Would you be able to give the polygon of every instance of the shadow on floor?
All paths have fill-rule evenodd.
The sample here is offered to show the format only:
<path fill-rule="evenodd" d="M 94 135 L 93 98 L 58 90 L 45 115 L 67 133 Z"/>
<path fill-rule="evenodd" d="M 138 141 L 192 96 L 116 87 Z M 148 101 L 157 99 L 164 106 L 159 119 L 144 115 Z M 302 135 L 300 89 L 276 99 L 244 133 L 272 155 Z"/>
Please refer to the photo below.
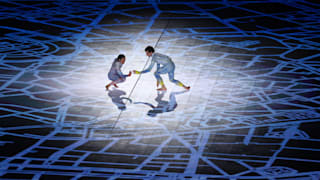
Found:
<path fill-rule="evenodd" d="M 132 100 L 126 97 L 120 97 L 126 95 L 126 92 L 119 89 L 117 89 L 113 88 L 113 89 L 108 91 L 108 95 L 111 99 L 113 103 L 117 106 L 118 109 L 122 111 L 125 110 L 126 110 L 126 105 L 124 101 L 124 100 L 128 100 L 131 104 L 132 102 Z"/>
<path fill-rule="evenodd" d="M 188 92 L 185 90 L 183 91 L 175 92 L 171 92 L 169 97 L 169 101 L 162 100 L 162 99 L 166 93 L 166 91 L 162 91 L 157 93 L 157 97 L 154 99 L 156 100 L 158 104 L 156 106 L 150 103 L 146 102 L 134 102 L 134 104 L 143 104 L 148 106 L 152 108 L 152 109 L 148 111 L 147 115 L 151 117 L 156 117 L 157 115 L 157 114 L 174 111 L 178 105 L 175 97 L 176 95 L 186 93 L 184 92 Z"/>

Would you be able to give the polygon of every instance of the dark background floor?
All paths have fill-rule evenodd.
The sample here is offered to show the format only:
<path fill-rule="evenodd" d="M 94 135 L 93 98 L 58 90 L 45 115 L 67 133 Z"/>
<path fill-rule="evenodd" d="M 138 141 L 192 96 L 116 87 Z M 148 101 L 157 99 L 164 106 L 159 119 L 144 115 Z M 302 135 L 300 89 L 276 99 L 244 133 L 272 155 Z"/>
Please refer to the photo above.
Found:
<path fill-rule="evenodd" d="M 315 1 L 168 1 L 47 1 L 1 0 L 0 8 L 0 179 L 68 179 L 72 180 L 99 179 L 290 179 L 320 180 L 320 95 L 320 58 L 320 5 Z M 164 78 L 169 90 L 162 94 L 157 93 L 153 73 L 131 77 L 117 88 L 106 92 L 104 88 L 107 82 L 107 73 L 114 58 L 121 53 L 127 54 L 127 61 L 123 68 L 124 72 L 135 69 L 141 70 L 148 62 L 143 49 L 148 45 L 156 46 L 156 51 L 169 55 L 176 64 L 176 78 L 192 87 L 187 93 Z M 152 109 L 148 103 L 162 108 L 172 104 L 177 107 L 168 112 L 162 109 Z"/>

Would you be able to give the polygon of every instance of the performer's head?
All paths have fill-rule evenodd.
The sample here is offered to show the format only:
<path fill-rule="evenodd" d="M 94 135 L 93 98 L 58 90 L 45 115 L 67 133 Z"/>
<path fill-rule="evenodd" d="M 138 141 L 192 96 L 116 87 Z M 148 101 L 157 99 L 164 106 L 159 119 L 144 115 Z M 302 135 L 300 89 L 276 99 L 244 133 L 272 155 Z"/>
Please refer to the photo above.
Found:
<path fill-rule="evenodd" d="M 125 59 L 126 59 L 124 54 L 119 54 L 117 58 L 117 62 L 118 61 L 123 64 L 125 63 Z"/>
<path fill-rule="evenodd" d="M 148 57 L 152 56 L 152 55 L 155 51 L 153 47 L 151 46 L 147 46 L 145 49 L 146 54 Z"/>

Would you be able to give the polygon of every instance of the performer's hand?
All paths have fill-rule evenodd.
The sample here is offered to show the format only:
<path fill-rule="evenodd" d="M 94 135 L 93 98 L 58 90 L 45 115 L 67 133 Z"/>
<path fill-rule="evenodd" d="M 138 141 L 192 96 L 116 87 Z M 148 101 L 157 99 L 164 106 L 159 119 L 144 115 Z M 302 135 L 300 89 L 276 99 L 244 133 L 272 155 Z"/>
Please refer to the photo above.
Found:
<path fill-rule="evenodd" d="M 140 74 L 140 72 L 135 70 L 133 70 L 133 73 L 136 74 Z"/>
<path fill-rule="evenodd" d="M 130 77 L 132 73 L 133 72 L 129 71 L 128 77 Z"/>

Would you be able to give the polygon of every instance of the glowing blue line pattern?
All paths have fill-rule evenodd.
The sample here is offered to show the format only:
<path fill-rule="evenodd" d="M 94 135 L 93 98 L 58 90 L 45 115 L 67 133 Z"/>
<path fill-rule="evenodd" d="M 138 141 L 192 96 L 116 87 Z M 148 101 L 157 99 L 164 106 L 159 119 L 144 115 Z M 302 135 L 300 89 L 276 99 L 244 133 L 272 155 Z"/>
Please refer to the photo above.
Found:
<path fill-rule="evenodd" d="M 261 179 L 320 179 L 319 137 L 320 117 L 320 73 L 319 69 L 320 47 L 319 4 L 312 0 L 272 1 L 143 1 L 120 0 L 116 1 L 50 1 L 2 0 L 0 4 L 0 123 L 0 179 L 70 179 L 74 180 L 97 179 Z M 165 80 L 169 93 L 156 94 L 153 73 L 143 75 L 129 99 L 127 97 L 137 77 L 131 77 L 118 88 L 105 93 L 106 73 L 114 58 L 124 52 L 128 58 L 123 70 L 141 69 L 146 61 L 143 50 L 146 45 L 153 45 L 165 30 L 156 50 L 170 56 L 176 64 L 176 77 L 191 87 L 191 91 L 185 92 Z M 164 108 L 173 104 L 173 109 Z"/>

